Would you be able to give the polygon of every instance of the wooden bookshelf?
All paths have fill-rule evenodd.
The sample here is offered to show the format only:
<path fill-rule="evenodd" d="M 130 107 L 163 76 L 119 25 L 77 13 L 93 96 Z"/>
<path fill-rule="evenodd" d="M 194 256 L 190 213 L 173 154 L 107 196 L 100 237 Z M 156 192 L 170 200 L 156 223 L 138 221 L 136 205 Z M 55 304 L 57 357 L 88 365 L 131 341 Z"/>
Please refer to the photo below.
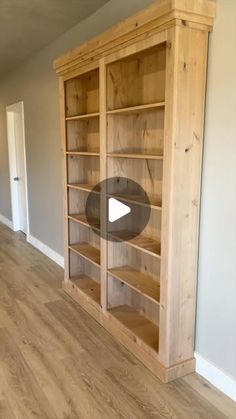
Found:
<path fill-rule="evenodd" d="M 55 61 L 55 68 L 60 80 L 61 120 L 63 159 L 65 224 L 65 278 L 62 288 L 163 381 L 167 382 L 194 371 L 194 334 L 198 241 L 205 88 L 208 34 L 213 26 L 215 8 L 213 0 L 172 2 L 165 0 L 155 3 L 145 10 Z M 107 201 L 111 196 L 131 206 L 133 218 L 126 222 L 120 221 L 114 225 L 107 220 Z M 91 191 L 97 196 L 99 209 L 95 204 L 89 224 L 86 215 L 86 202 Z M 142 221 L 148 205 L 151 214 L 142 232 L 138 231 L 138 221 Z M 109 178 L 109 182 L 103 188 L 97 184 Z M 126 179 L 125 185 L 120 181 L 121 177 Z M 137 221 L 138 210 L 141 217 Z"/>

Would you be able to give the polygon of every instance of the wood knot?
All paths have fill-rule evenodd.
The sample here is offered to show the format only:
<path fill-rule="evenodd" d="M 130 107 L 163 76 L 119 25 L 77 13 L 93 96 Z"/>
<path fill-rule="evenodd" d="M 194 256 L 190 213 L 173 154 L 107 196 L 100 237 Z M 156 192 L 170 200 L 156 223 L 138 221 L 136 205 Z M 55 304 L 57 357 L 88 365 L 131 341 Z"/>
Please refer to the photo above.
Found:
<path fill-rule="evenodd" d="M 185 148 L 185 153 L 189 152 L 189 151 L 193 146 L 193 144 L 190 145 Z"/>
<path fill-rule="evenodd" d="M 200 139 L 198 135 L 194 132 L 193 134 L 195 139 L 199 142 L 200 142 Z"/>

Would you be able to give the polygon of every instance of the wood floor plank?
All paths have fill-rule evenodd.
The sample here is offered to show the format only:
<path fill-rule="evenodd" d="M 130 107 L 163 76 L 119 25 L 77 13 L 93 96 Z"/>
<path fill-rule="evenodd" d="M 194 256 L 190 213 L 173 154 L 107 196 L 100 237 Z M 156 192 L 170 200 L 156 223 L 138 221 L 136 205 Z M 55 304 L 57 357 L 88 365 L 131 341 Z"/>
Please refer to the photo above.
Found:
<path fill-rule="evenodd" d="M 0 401 L 0 418 L 3 419 L 16 419 L 16 417 L 13 412 L 9 403 L 7 399 L 6 398 L 1 400 Z"/>
<path fill-rule="evenodd" d="M 235 419 L 236 404 L 211 386 L 202 378 L 195 374 L 164 385 L 131 354 L 111 337 L 103 328 L 61 290 L 61 282 L 63 275 L 63 270 L 27 243 L 23 234 L 17 233 L 0 224 L 0 419 L 111 419 L 115 418 L 138 419 L 166 418 L 171 419 Z"/>
<path fill-rule="evenodd" d="M 91 317 L 73 301 L 70 298 L 68 301 L 62 300 L 46 304 L 47 307 L 55 317 L 80 343 L 86 352 L 90 354 L 92 359 L 96 359 L 98 364 L 103 364 L 104 361 L 106 366 L 108 361 L 112 363 L 117 362 L 124 363 L 128 363 L 128 365 L 134 365 L 138 362 L 136 358 L 131 355 L 128 351 L 111 337 L 102 326 L 95 321 L 91 321 Z M 106 352 L 106 356 L 104 358 L 104 351 Z"/>
<path fill-rule="evenodd" d="M 47 399 L 38 385 L 32 372 L 25 361 L 10 335 L 6 329 L 0 329 L 0 366 L 4 377 L 3 381 L 6 387 L 6 392 L 11 399 L 12 407 L 15 416 L 29 419 L 33 417 L 44 419 L 55 419 L 56 417 Z"/>
<path fill-rule="evenodd" d="M 196 391 L 205 398 L 220 411 L 223 415 L 229 419 L 236 419 L 236 403 L 218 390 L 211 384 L 202 377 L 198 375 L 196 380 L 196 374 L 191 374 L 183 378 L 183 380 L 187 386 L 193 388 L 194 392 Z"/>
<path fill-rule="evenodd" d="M 30 346 L 35 350 L 45 351 L 60 354 L 61 359 L 70 354 L 78 354 L 83 351 L 82 347 L 66 329 L 60 324 L 54 318 L 44 305 L 37 301 L 24 284 L 20 281 L 21 277 L 19 276 L 16 277 L 13 270 L 11 268 L 11 278 L 2 278 L 0 273 L 0 281 L 7 289 L 4 295 L 0 295 L 1 311 L 5 311 L 5 323 L 7 317 L 8 321 L 9 327 L 17 340 L 20 347 Z"/>
<path fill-rule="evenodd" d="M 88 397 L 86 389 L 83 385 L 82 381 L 75 384 L 65 365 L 64 361 L 55 354 L 47 352 L 32 350 L 31 346 L 22 349 L 22 353 L 34 375 L 40 387 L 49 401 L 58 419 L 71 418 L 71 419 L 84 418 L 88 419 L 92 418 L 97 410 L 96 406 L 94 406 L 93 399 Z"/>
<path fill-rule="evenodd" d="M 86 354 L 84 354 L 82 359 L 67 359 L 64 361 L 67 369 L 74 378 L 75 382 L 82 379 L 86 381 L 87 389 L 98 403 L 102 402 L 104 413 L 109 417 L 119 417 L 132 419 L 155 418 L 170 418 L 174 417 L 166 410 L 165 415 L 162 414 L 157 397 L 156 397 L 144 406 L 140 401 L 138 397 L 135 397 L 135 385 L 133 388 L 133 392 L 128 393 L 122 386 L 118 386 L 108 375 L 106 375 L 104 370 L 98 366 L 96 362 L 91 362 L 91 357 L 86 363 Z M 128 370 L 127 367 L 120 367 L 124 374 L 125 379 Z"/>

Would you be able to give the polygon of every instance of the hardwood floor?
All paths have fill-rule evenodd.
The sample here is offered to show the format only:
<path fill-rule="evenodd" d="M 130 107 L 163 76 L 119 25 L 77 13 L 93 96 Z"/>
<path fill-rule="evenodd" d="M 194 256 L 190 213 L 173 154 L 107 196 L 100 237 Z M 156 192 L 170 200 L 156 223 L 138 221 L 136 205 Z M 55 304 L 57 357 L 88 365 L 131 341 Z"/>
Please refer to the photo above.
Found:
<path fill-rule="evenodd" d="M 168 384 L 161 384 L 139 361 L 120 345 L 97 323 L 67 296 L 60 288 L 64 271 L 26 242 L 23 234 L 13 232 L 0 223 L 0 419 L 29 419 L 33 418 L 64 419 L 111 419 L 115 418 L 142 419 L 146 418 L 211 419 L 236 418 L 236 404 L 215 389 L 206 381 L 195 374 Z"/>

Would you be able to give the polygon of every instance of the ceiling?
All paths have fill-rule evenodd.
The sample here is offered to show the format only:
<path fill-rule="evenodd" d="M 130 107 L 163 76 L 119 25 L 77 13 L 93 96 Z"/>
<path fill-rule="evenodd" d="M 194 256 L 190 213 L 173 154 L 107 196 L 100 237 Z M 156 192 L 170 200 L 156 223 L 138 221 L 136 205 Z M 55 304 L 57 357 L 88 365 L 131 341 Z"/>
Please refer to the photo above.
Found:
<path fill-rule="evenodd" d="M 64 32 L 84 19 L 108 1 L 109 0 L 0 0 L 0 77 L 7 73 L 37 50 L 51 42 Z"/>

